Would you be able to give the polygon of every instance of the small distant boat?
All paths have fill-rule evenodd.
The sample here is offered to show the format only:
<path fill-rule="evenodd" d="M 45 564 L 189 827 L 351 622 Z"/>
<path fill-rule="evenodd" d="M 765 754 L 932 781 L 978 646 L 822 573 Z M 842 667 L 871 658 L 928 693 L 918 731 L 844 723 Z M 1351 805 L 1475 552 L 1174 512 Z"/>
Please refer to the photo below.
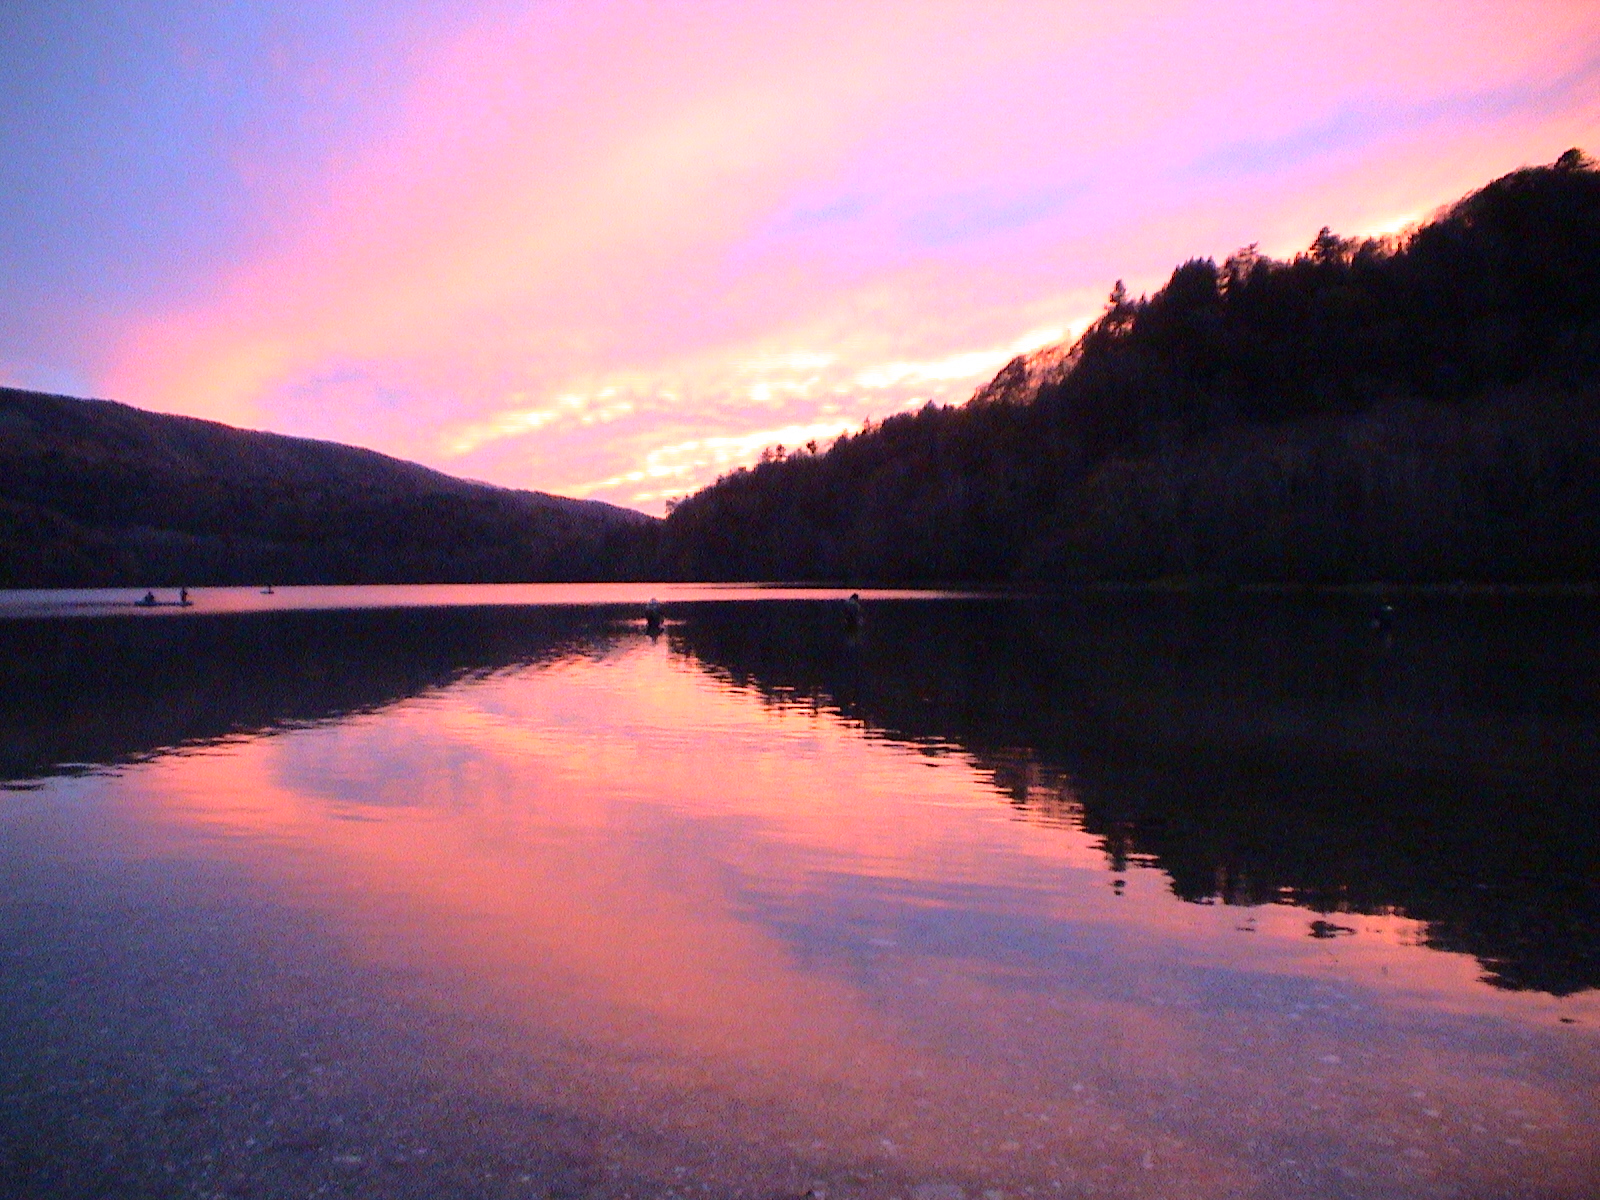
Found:
<path fill-rule="evenodd" d="M 193 602 L 189 599 L 185 588 L 179 599 L 173 599 L 167 600 L 159 599 L 153 591 L 147 591 L 144 596 L 132 602 L 133 606 L 145 608 L 162 607 L 191 607 Z"/>
<path fill-rule="evenodd" d="M 261 590 L 261 594 L 266 595 L 271 595 L 275 594 L 274 588 L 270 583 Z"/>

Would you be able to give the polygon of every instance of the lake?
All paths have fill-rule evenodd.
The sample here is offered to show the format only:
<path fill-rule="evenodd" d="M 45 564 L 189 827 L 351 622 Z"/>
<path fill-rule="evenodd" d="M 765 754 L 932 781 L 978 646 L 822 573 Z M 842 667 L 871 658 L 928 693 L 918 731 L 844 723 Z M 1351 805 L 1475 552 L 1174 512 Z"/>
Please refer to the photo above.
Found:
<path fill-rule="evenodd" d="M 1593 598 L 1442 595 L 1397 597 L 1391 618 L 1363 596 L 1103 593 L 1044 598 L 864 591 L 865 626 L 848 629 L 838 591 L 640 585 L 195 591 L 193 608 L 133 608 L 138 593 L 0 593 L 0 1193 L 7 1196 L 780 1197 L 998 1200 L 1002 1197 L 1594 1197 L 1600 1188 L 1600 646 Z M 654 593 L 666 604 L 666 629 L 651 636 L 641 606 Z"/>

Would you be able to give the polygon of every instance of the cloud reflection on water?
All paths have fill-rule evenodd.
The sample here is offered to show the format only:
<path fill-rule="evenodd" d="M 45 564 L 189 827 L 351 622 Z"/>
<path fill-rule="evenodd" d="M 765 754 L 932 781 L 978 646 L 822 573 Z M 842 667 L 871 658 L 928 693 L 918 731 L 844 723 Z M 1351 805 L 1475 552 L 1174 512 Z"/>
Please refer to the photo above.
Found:
<path fill-rule="evenodd" d="M 874 1195 L 940 1179 L 980 1188 L 1111 1189 L 1126 1195 L 1504 1194 L 1533 1177 L 1553 1195 L 1582 1195 L 1598 1159 L 1584 1100 L 1600 1082 L 1596 993 L 1563 997 L 1485 987 L 1473 958 L 1424 948 L 1422 923 L 1385 913 L 1333 913 L 1352 936 L 1313 940 L 1306 907 L 1183 904 L 1144 854 L 1111 885 L 1105 833 L 1092 832 L 1072 779 L 1022 742 L 999 754 L 977 728 L 891 729 L 886 691 L 926 696 L 932 684 L 885 656 L 898 644 L 947 669 L 946 687 L 961 693 L 964 643 L 947 621 L 933 639 L 878 609 L 859 648 L 824 621 L 801 631 L 843 657 L 830 694 L 808 685 L 806 651 L 744 615 L 740 628 L 791 668 L 789 676 L 729 644 L 728 614 L 700 613 L 658 641 L 601 618 L 377 614 L 250 625 L 282 649 L 269 664 L 237 626 L 237 661 L 202 640 L 221 675 L 173 659 L 164 710 L 210 698 L 237 731 L 88 780 L 51 780 L 6 801 L 7 855 L 44 860 L 62 886 L 100 906 L 95 864 L 119 878 L 106 912 L 135 915 L 125 952 L 145 956 L 152 912 L 186 944 L 204 946 L 190 872 L 216 876 L 224 910 L 289 959 L 268 984 L 291 999 L 308 979 L 333 981 L 388 1015 L 375 1040 L 416 1048 L 402 1068 L 345 1060 L 355 1094 L 385 1085 L 390 1070 L 424 1072 L 464 1128 L 497 1138 L 493 1104 L 538 1104 L 615 1132 L 591 1151 L 630 1177 L 672 1183 L 671 1161 L 722 1191 L 817 1178 Z M 178 1013 L 202 1010 L 206 997 L 181 981 L 151 983 Z M 133 744 L 100 733 L 83 743 L 120 756 Z M 314 954 L 284 931 L 314 927 Z"/>
<path fill-rule="evenodd" d="M 1576 1186 L 1596 1147 L 1568 1073 L 1596 1076 L 1592 1038 L 1564 1062 L 1541 1029 L 1557 1001 L 1484 989 L 1470 959 L 1421 950 L 1416 923 L 1399 917 L 1351 917 L 1359 933 L 1332 946 L 1307 938 L 1304 909 L 1200 907 L 1176 902 L 1156 871 L 1133 871 L 1121 895 L 1109 888 L 1101 846 L 1086 832 L 1013 820 L 977 762 L 870 737 L 832 712 L 766 704 L 641 638 L 603 645 L 320 727 L 150 763 L 105 786 L 125 831 L 153 855 L 221 857 L 275 903 L 312 911 L 359 974 L 403 979 L 403 1002 L 434 1014 L 447 1041 L 464 1012 L 487 1014 L 495 1026 L 493 1054 L 517 1062 L 554 1054 L 589 1079 L 585 1103 L 611 1115 L 641 1087 L 656 1118 L 691 1140 L 800 1156 L 820 1172 L 871 1169 L 1016 1187 L 1061 1178 L 1157 1195 L 1179 1176 L 1190 1195 L 1309 1193 L 1348 1170 L 1376 1185 L 1403 1147 L 1415 1187 L 1450 1181 L 1493 1192 L 1534 1161 L 1542 1177 Z M 1549 1132 L 1539 1148 L 1507 1149 L 1505 1131 L 1528 1121 Z M 1418 1119 L 1414 1090 L 1449 1119 Z M 1496 1154 L 1467 1153 L 1475 1136 L 1494 1142 Z M 1593 1023 L 1596 1005 L 1565 1006 Z M 699 1120 L 709 1091 L 717 1119 Z"/>

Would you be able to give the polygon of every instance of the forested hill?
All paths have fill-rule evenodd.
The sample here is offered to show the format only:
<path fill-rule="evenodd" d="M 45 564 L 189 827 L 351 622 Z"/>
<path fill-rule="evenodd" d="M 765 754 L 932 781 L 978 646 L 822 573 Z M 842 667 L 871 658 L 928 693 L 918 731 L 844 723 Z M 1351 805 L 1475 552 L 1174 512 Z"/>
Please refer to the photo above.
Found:
<path fill-rule="evenodd" d="M 150 413 L 121 404 L 0 388 L 0 587 L 322 582 L 499 581 L 612 578 L 634 572 L 642 533 L 655 521 L 628 509 L 469 482 L 366 450 L 330 443 L 242 430 L 209 421 Z"/>
<path fill-rule="evenodd" d="M 1551 165 L 1505 175 L 1397 239 L 1344 239 L 1324 229 L 1305 252 L 1280 262 L 1244 248 L 1219 265 L 1207 258 L 1184 262 L 1156 294 L 1131 299 L 1118 284 L 1101 318 L 1073 345 L 1011 364 L 967 404 L 894 416 L 820 452 L 775 452 L 679 503 L 660 530 L 659 569 L 673 577 L 884 580 L 1102 580 L 1574 582 L 1600 579 L 1600 170 L 1575 149 Z"/>

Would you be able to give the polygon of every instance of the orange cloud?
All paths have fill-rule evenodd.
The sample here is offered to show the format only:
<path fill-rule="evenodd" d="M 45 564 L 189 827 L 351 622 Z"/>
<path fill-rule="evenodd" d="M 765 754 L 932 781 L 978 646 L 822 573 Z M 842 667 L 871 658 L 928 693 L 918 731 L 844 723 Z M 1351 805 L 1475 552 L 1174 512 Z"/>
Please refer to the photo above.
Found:
<path fill-rule="evenodd" d="M 1177 260 L 1257 241 L 1270 251 L 1292 251 L 1324 224 L 1360 232 L 1430 208 L 1516 164 L 1545 160 L 1600 131 L 1600 20 L 1583 4 L 1351 5 L 1339 17 L 1298 5 L 977 5 L 933 4 L 698 7 L 617 3 L 445 26 L 396 93 L 387 127 L 335 160 L 327 175 L 277 195 L 282 213 L 255 247 L 191 305 L 151 313 L 118 336 L 99 390 L 147 406 L 357 442 L 478 477 L 653 506 L 724 468 L 717 451 L 685 457 L 683 446 L 750 448 L 769 431 L 838 428 L 930 398 L 960 401 L 1032 330 L 1082 324 L 1114 278 L 1153 288 Z M 760 358 L 828 364 L 754 379 L 747 364 Z"/>

